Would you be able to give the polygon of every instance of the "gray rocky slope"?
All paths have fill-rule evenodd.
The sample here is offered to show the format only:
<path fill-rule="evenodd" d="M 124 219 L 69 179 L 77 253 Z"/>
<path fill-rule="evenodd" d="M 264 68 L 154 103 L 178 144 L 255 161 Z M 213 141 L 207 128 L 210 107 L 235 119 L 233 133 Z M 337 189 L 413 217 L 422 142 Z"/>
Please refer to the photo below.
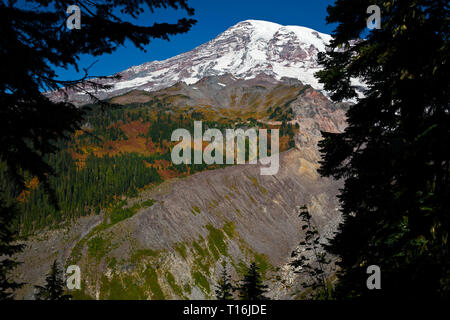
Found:
<path fill-rule="evenodd" d="M 18 298 L 32 298 L 34 284 L 41 283 L 53 260 L 58 259 L 63 265 L 76 264 L 81 268 L 83 285 L 81 293 L 97 299 L 206 299 L 214 297 L 214 287 L 223 260 L 228 261 L 230 270 L 235 281 L 241 276 L 245 266 L 254 260 L 260 266 L 271 289 L 269 295 L 273 298 L 286 299 L 295 298 L 301 291 L 296 276 L 288 266 L 290 255 L 303 236 L 296 207 L 306 203 L 324 239 L 331 236 L 339 220 L 338 202 L 336 196 L 340 184 L 330 179 L 320 177 L 317 170 L 320 157 L 317 148 L 321 130 L 339 132 L 345 127 L 344 107 L 334 106 L 328 99 L 312 88 L 308 88 L 291 102 L 295 122 L 299 123 L 300 129 L 296 136 L 296 147 L 280 154 L 280 168 L 278 174 L 271 176 L 261 176 L 259 165 L 236 165 L 195 174 L 186 178 L 169 180 L 129 201 L 128 206 L 141 208 L 135 215 L 114 225 L 109 225 L 103 214 L 83 218 L 60 229 L 43 231 L 37 236 L 30 239 L 24 252 L 17 257 L 24 262 L 16 271 L 17 278 L 27 283 L 18 293 Z"/>
<path fill-rule="evenodd" d="M 261 266 L 271 287 L 270 296 L 277 298 L 292 298 L 296 288 L 281 284 L 294 283 L 292 273 L 286 271 L 285 265 L 289 262 L 290 254 L 302 237 L 296 206 L 307 204 L 322 234 L 330 236 L 339 219 L 336 196 L 338 184 L 328 179 L 320 178 L 316 171 L 317 165 L 303 157 L 301 151 L 294 149 L 281 154 L 279 172 L 273 176 L 260 176 L 258 165 L 240 165 L 199 173 L 184 179 L 168 181 L 154 189 L 144 193 L 130 204 L 151 198 L 156 202 L 150 207 L 140 209 L 137 214 L 109 228 L 96 230 L 103 220 L 101 215 L 82 218 L 74 224 L 61 229 L 46 231 L 29 242 L 26 251 L 17 258 L 25 262 L 17 270 L 20 279 L 28 283 L 19 293 L 19 297 L 32 298 L 32 284 L 40 283 L 54 258 L 66 264 L 75 263 L 81 267 L 84 292 L 96 298 L 115 298 L 117 294 L 114 290 L 139 291 L 139 296 L 132 293 L 122 293 L 127 298 L 178 298 L 201 299 L 213 297 L 213 286 L 221 269 L 220 262 L 224 259 L 228 261 L 234 278 L 238 278 L 243 266 L 254 260 Z M 105 251 L 100 254 L 91 254 L 90 244 L 100 238 Z M 120 282 L 119 290 L 113 286 Z"/>
<path fill-rule="evenodd" d="M 181 97 L 189 96 L 188 102 L 225 109 L 230 103 L 226 99 L 236 93 L 251 97 L 254 92 L 262 95 L 261 80 L 265 88 L 277 92 L 281 82 L 298 92 L 288 102 L 294 113 L 294 122 L 299 124 L 295 148 L 280 154 L 280 170 L 275 176 L 261 176 L 259 165 L 235 165 L 216 170 L 198 173 L 183 179 L 172 179 L 128 201 L 128 206 L 140 208 L 135 215 L 114 225 L 109 224 L 104 214 L 85 217 L 56 229 L 43 231 L 28 240 L 26 250 L 16 257 L 23 262 L 15 271 L 15 278 L 27 283 L 17 294 L 18 298 L 32 298 L 34 285 L 41 284 L 54 258 L 65 266 L 76 264 L 81 267 L 82 290 L 72 292 L 77 298 L 90 297 L 100 299 L 208 299 L 214 297 L 214 287 L 223 260 L 227 261 L 234 281 L 241 276 L 245 266 L 254 260 L 259 265 L 271 290 L 268 296 L 279 299 L 297 298 L 301 291 L 296 276 L 288 265 L 291 253 L 297 246 L 303 235 L 300 229 L 301 222 L 296 211 L 296 206 L 307 205 L 323 237 L 331 236 L 340 219 L 336 197 L 340 183 L 320 176 L 317 172 L 320 156 L 316 144 L 321 138 L 320 131 L 341 132 L 345 126 L 345 106 L 332 104 L 324 95 L 310 86 L 304 87 L 298 80 L 283 78 L 284 74 L 275 72 L 285 67 L 306 68 L 309 73 L 316 67 L 314 59 L 318 46 L 302 45 L 316 40 L 323 44 L 324 36 L 310 31 L 271 25 L 267 29 L 258 22 L 247 21 L 232 28 L 213 41 L 198 49 L 199 64 L 207 67 L 183 67 L 177 63 L 197 61 L 181 55 L 163 62 L 173 71 L 177 68 L 191 72 L 182 79 L 171 74 L 161 92 L 167 94 L 182 93 Z M 146 76 L 155 76 L 158 63 L 151 63 L 125 72 L 137 73 L 128 80 Z M 237 64 L 223 65 L 232 48 L 245 54 L 235 61 L 248 64 L 239 69 Z M 131 86 L 122 91 L 115 91 L 116 95 L 136 89 L 149 91 L 156 90 L 155 81 L 149 79 L 142 87 Z M 146 95 L 136 92 L 116 98 L 115 102 L 122 103 L 134 99 L 147 99 Z M 266 62 L 271 53 L 277 61 L 268 59 L 270 66 L 259 64 L 252 56 L 259 57 Z M 257 104 L 256 108 L 266 108 L 267 99 Z M 267 51 L 264 58 L 258 54 L 261 48 Z M 237 78 L 233 66 L 242 71 Z M 186 77 L 195 79 L 186 85 Z M 180 80 L 172 89 L 166 87 Z M 224 54 L 212 55 L 215 49 Z M 279 60 L 280 56 L 292 61 Z M 220 72 L 212 72 L 220 66 Z M 224 104 L 220 107 L 215 99 Z M 224 40 L 228 46 L 220 45 Z M 252 46 L 246 46 L 247 39 Z"/>

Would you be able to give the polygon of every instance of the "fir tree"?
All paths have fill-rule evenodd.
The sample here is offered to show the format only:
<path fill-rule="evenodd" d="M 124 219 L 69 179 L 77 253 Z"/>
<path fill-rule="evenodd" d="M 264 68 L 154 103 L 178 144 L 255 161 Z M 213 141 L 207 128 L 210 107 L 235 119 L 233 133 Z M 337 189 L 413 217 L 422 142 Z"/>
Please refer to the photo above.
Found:
<path fill-rule="evenodd" d="M 13 299 L 14 297 L 13 291 L 19 288 L 24 284 L 13 281 L 9 279 L 9 274 L 19 263 L 12 259 L 11 257 L 24 249 L 24 245 L 16 243 L 16 232 L 13 227 L 13 220 L 16 215 L 16 209 L 14 205 L 6 205 L 3 199 L 0 198 L 0 300 Z"/>
<path fill-rule="evenodd" d="M 141 50 L 155 38 L 168 40 L 170 36 L 187 32 L 196 21 L 192 19 L 183 18 L 172 24 L 166 23 L 155 23 L 150 26 L 137 25 L 127 21 L 127 17 L 137 18 L 147 10 L 162 8 L 182 9 L 189 16 L 193 15 L 194 11 L 185 0 L 127 1 L 102 0 L 77 2 L 81 9 L 82 21 L 81 29 L 65 30 L 65 22 L 67 18 L 66 9 L 72 2 L 56 0 L 28 0 L 21 3 L 14 1 L 0 1 L 0 22 L 1 46 L 0 59 L 2 63 L 0 83 L 0 160 L 4 161 L 9 172 L 21 186 L 25 188 L 24 172 L 36 177 L 49 189 L 48 178 L 54 171 L 44 160 L 43 155 L 51 154 L 58 150 L 55 140 L 70 138 L 70 134 L 81 127 L 86 110 L 67 102 L 53 102 L 44 92 L 50 90 L 65 88 L 62 94 L 72 90 L 84 92 L 95 100 L 95 90 L 107 88 L 89 74 L 89 66 L 84 66 L 85 74 L 78 79 L 67 81 L 58 80 L 55 71 L 56 67 L 79 69 L 79 56 L 85 54 L 95 56 L 113 52 L 128 40 Z M 120 11 L 122 16 L 117 16 L 116 11 Z M 36 7 L 40 10 L 29 9 Z"/>
<path fill-rule="evenodd" d="M 343 221 L 328 248 L 329 252 L 338 256 L 340 270 L 336 292 L 339 298 L 363 297 L 404 298 L 450 297 L 450 243 L 449 239 L 450 215 L 450 88 L 449 3 L 445 0 L 390 1 L 356 0 L 339 0 L 328 8 L 327 22 L 337 24 L 328 50 L 319 57 L 324 70 L 317 74 L 334 101 L 357 97 L 351 78 L 364 80 L 367 91 L 347 112 L 348 125 L 343 133 L 324 133 L 320 146 L 323 156 L 320 174 L 343 180 L 344 185 L 339 196 L 343 215 Z M 371 5 L 378 5 L 381 10 L 381 28 L 368 31 L 366 24 L 366 9 Z M 381 269 L 382 290 L 369 290 L 366 285 L 369 265 L 376 265 Z"/>
<path fill-rule="evenodd" d="M 222 265 L 222 271 L 221 276 L 216 287 L 215 293 L 218 300 L 232 300 L 233 298 L 233 292 L 234 288 L 231 282 L 231 277 L 228 273 L 227 268 L 227 264 L 225 260 Z"/>
<path fill-rule="evenodd" d="M 69 300 L 73 297 L 71 295 L 65 294 L 65 284 L 63 275 L 63 271 L 59 267 L 57 261 L 55 260 L 52 265 L 50 270 L 46 278 L 46 282 L 45 286 L 35 286 L 36 293 L 35 294 L 35 300 Z"/>
<path fill-rule="evenodd" d="M 252 262 L 248 268 L 246 273 L 241 281 L 241 283 L 238 289 L 239 293 L 239 298 L 242 300 L 266 300 L 269 299 L 263 295 L 267 292 L 268 286 L 263 284 L 262 278 L 258 268 L 255 262 Z"/>
<path fill-rule="evenodd" d="M 301 250 L 297 250 L 293 251 L 291 257 L 296 258 L 290 263 L 296 273 L 308 276 L 308 279 L 302 282 L 303 289 L 311 288 L 313 291 L 312 297 L 316 299 L 331 299 L 331 289 L 328 283 L 328 277 L 329 271 L 327 267 L 331 262 L 321 242 L 320 243 L 321 237 L 316 227 L 312 221 L 312 217 L 306 206 L 297 207 L 299 215 L 303 222 L 302 230 L 305 234 L 304 240 L 299 243 Z"/>
<path fill-rule="evenodd" d="M 67 139 L 77 130 L 81 128 L 86 110 L 64 101 L 58 102 L 52 101 L 45 92 L 63 87 L 67 90 L 73 90 L 85 92 L 95 100 L 94 90 L 107 87 L 93 80 L 89 72 L 89 66 L 82 66 L 85 74 L 78 79 L 63 81 L 57 79 L 55 68 L 74 68 L 79 71 L 79 55 L 97 56 L 113 52 L 128 40 L 141 50 L 155 38 L 169 40 L 170 36 L 186 32 L 196 23 L 193 19 L 181 18 L 175 23 L 156 23 L 144 26 L 129 22 L 129 17 L 136 18 L 148 10 L 153 11 L 159 8 L 181 9 L 189 16 L 193 16 L 194 11 L 185 0 L 164 0 L 148 1 L 144 0 L 126 1 L 103 0 L 97 1 L 77 1 L 82 13 L 81 29 L 66 30 L 65 25 L 67 17 L 66 10 L 74 2 L 62 0 L 28 0 L 24 1 L 0 1 L 0 60 L 2 64 L 0 71 L 0 166 L 5 168 L 10 184 L 15 184 L 14 189 L 24 190 L 27 176 L 36 177 L 55 208 L 58 202 L 50 187 L 48 179 L 54 174 L 54 169 L 45 161 L 45 156 L 59 151 L 58 140 Z M 17 284 L 6 279 L 6 275 L 17 264 L 7 257 L 21 250 L 21 246 L 11 246 L 15 236 L 11 230 L 12 224 L 11 207 L 1 202 L 0 211 L 8 213 L 0 218 L 0 232 L 2 239 L 0 250 L 1 261 L 0 268 L 0 287 L 2 298 L 11 297 L 10 290 L 17 288 Z M 117 11 L 121 12 L 122 16 L 116 15 Z M 2 190 L 0 197 L 5 197 Z"/>

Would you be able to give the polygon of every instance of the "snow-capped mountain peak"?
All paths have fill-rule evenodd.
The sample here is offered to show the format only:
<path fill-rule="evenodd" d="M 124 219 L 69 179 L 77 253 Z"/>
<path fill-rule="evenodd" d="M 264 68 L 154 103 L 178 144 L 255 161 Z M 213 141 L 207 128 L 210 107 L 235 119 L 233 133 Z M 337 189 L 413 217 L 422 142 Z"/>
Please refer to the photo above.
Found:
<path fill-rule="evenodd" d="M 138 66 L 134 66 L 119 73 L 123 78 L 109 82 L 114 87 L 107 91 L 98 93 L 99 98 L 106 98 L 118 95 L 134 89 L 152 91 L 168 87 L 178 82 L 183 81 L 188 84 L 192 84 L 207 76 L 223 75 L 228 73 L 238 78 L 250 79 L 262 73 L 272 76 L 278 80 L 284 77 L 295 78 L 321 91 L 322 87 L 314 77 L 314 73 L 320 69 L 317 60 L 317 54 L 325 50 L 325 46 L 331 40 L 331 36 L 305 27 L 295 26 L 285 26 L 270 22 L 258 20 L 245 20 L 231 27 L 210 41 L 201 45 L 194 49 L 163 61 L 152 61 Z M 76 94 L 76 99 L 79 103 L 81 96 Z"/>

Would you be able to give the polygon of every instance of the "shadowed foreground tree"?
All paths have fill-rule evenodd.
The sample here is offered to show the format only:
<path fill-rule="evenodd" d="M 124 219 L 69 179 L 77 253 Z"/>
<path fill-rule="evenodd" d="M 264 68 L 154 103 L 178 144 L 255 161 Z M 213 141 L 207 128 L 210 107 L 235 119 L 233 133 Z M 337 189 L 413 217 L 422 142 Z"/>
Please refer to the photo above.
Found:
<path fill-rule="evenodd" d="M 289 264 L 294 268 L 294 272 L 300 274 L 308 276 L 301 284 L 304 289 L 312 289 L 310 296 L 315 299 L 332 299 L 332 289 L 329 283 L 330 270 L 328 270 L 331 260 L 325 250 L 319 233 L 306 206 L 296 208 L 303 223 L 302 230 L 305 235 L 303 240 L 298 244 L 302 250 L 296 250 L 292 252 L 291 257 L 295 259 Z"/>
<path fill-rule="evenodd" d="M 232 300 L 233 298 L 233 292 L 234 288 L 231 282 L 231 277 L 228 273 L 227 266 L 227 264 L 225 260 L 222 265 L 222 271 L 221 276 L 216 287 L 215 293 L 218 300 Z"/>
<path fill-rule="evenodd" d="M 243 278 L 239 287 L 238 286 L 239 298 L 242 300 L 266 300 L 269 299 L 263 295 L 268 291 L 268 286 L 263 284 L 262 278 L 258 268 L 255 262 L 252 262 L 248 268 L 246 273 Z"/>
<path fill-rule="evenodd" d="M 56 260 L 55 259 L 46 278 L 46 282 L 45 286 L 35 286 L 36 294 L 35 292 L 34 298 L 37 300 L 69 300 L 73 297 L 69 294 L 65 294 L 65 284 L 63 275 L 63 271 L 60 269 Z"/>
<path fill-rule="evenodd" d="M 347 112 L 348 126 L 342 134 L 325 133 L 320 145 L 323 156 L 320 171 L 322 175 L 343 179 L 345 183 L 339 197 L 344 218 L 328 250 L 340 257 L 340 271 L 336 293 L 339 298 L 368 297 L 397 298 L 427 298 L 450 297 L 450 253 L 449 249 L 450 211 L 450 152 L 450 114 L 449 103 L 450 93 L 449 2 L 441 0 L 413 0 L 383 1 L 339 0 L 328 8 L 328 22 L 338 24 L 327 52 L 319 56 L 324 69 L 317 74 L 334 101 L 356 97 L 350 79 L 359 78 L 364 81 L 368 91 Z M 381 28 L 366 33 L 366 8 L 375 4 L 381 8 Z M 381 290 L 367 290 L 367 267 L 375 264 L 381 268 Z M 365 39 L 354 42 L 359 37 Z"/>
<path fill-rule="evenodd" d="M 127 41 L 142 50 L 155 38 L 168 40 L 170 36 L 187 32 L 196 21 L 192 19 L 183 18 L 172 24 L 164 23 L 142 26 L 125 21 L 130 17 L 136 18 L 146 11 L 161 8 L 181 9 L 189 16 L 193 16 L 194 11 L 185 0 L 133 0 L 129 1 L 107 0 L 93 1 L 75 0 L 37 0 L 15 1 L 0 0 L 0 85 L 0 167 L 4 168 L 12 183 L 17 183 L 18 194 L 25 189 L 25 177 L 36 177 L 48 192 L 55 205 L 56 203 L 48 183 L 48 176 L 54 173 L 51 167 L 44 160 L 44 156 L 59 151 L 55 141 L 69 138 L 71 134 L 81 127 L 84 111 L 67 102 L 52 102 L 43 92 L 63 87 L 83 91 L 91 95 L 98 89 L 108 89 L 88 75 L 88 68 L 84 68 L 85 74 L 82 78 L 69 81 L 58 81 L 54 68 L 59 67 L 66 68 L 73 67 L 78 71 L 79 56 L 83 54 L 95 56 L 113 52 Z M 81 10 L 81 29 L 66 29 L 67 8 L 72 5 L 78 5 Z M 14 264 L 6 263 L 0 270 L 0 279 L 3 279 Z M 3 230 L 11 224 L 12 215 L 5 216 L 1 221 Z M 6 246 L 0 246 L 0 256 L 7 254 Z M 10 207 L 4 206 L 1 210 L 10 210 Z"/>
<path fill-rule="evenodd" d="M 14 298 L 13 291 L 21 287 L 23 284 L 8 279 L 9 274 L 12 269 L 18 265 L 18 262 L 14 261 L 11 257 L 22 250 L 24 246 L 15 242 L 17 231 L 12 229 L 11 223 L 16 214 L 16 208 L 12 205 L 6 205 L 0 197 L 0 252 L 3 256 L 0 262 L 0 300 L 12 299 Z"/>

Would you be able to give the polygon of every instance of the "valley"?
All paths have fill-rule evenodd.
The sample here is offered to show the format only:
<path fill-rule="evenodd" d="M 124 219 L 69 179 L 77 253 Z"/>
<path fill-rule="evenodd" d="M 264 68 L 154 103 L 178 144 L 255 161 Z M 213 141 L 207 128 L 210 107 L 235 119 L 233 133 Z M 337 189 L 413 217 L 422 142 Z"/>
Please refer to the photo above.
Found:
<path fill-rule="evenodd" d="M 268 296 L 275 299 L 300 299 L 303 293 L 298 276 L 289 265 L 290 255 L 303 237 L 296 208 L 303 205 L 307 206 L 321 235 L 326 238 L 332 235 L 340 219 L 339 206 L 336 197 L 341 182 L 323 178 L 318 173 L 320 154 L 316 145 L 321 138 L 321 131 L 340 132 L 345 128 L 346 103 L 334 104 L 316 88 L 295 78 L 281 77 L 257 69 L 252 77 L 239 77 L 230 73 L 206 75 L 195 81 L 182 81 L 149 90 L 139 86 L 104 97 L 111 107 L 89 103 L 82 106 L 86 113 L 85 125 L 69 140 L 60 144 L 61 152 L 48 159 L 58 176 L 50 179 L 59 208 L 54 207 L 43 186 L 31 175 L 28 180 L 29 189 L 21 194 L 15 193 L 14 187 L 9 186 L 9 198 L 19 198 L 22 214 L 16 226 L 27 236 L 26 249 L 16 257 L 23 262 L 15 271 L 15 278 L 27 284 L 17 291 L 19 298 L 32 298 L 34 285 L 41 283 L 53 260 L 57 259 L 65 266 L 76 264 L 81 268 L 81 290 L 72 290 L 73 299 L 212 299 L 222 262 L 228 263 L 233 280 L 237 281 L 251 262 L 255 261 L 270 289 Z M 274 175 L 260 176 L 261 165 L 239 164 L 174 164 L 171 160 L 171 151 L 178 142 L 170 141 L 174 129 L 184 128 L 193 135 L 194 121 L 203 121 L 203 130 L 213 128 L 225 133 L 225 129 L 279 129 L 279 171 Z M 310 51 L 312 60 L 316 51 Z M 204 140 L 202 150 L 208 144 Z"/>

